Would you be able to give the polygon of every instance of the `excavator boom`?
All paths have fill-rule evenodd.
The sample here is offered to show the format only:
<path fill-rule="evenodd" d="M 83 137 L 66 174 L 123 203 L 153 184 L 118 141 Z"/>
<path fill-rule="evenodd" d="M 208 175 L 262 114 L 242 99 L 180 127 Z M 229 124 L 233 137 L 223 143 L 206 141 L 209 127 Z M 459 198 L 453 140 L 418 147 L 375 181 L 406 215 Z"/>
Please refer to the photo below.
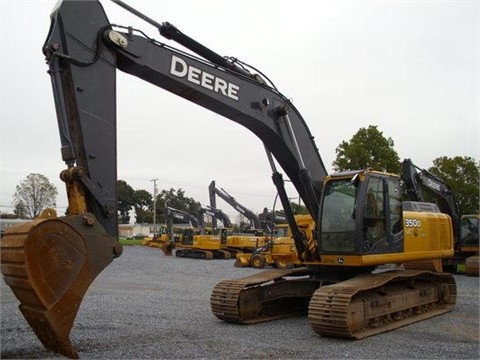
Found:
<path fill-rule="evenodd" d="M 221 210 L 211 206 L 206 206 L 208 207 L 202 207 L 201 209 L 202 213 L 211 217 L 212 221 L 212 226 L 215 231 L 217 229 L 217 225 L 216 221 L 219 220 L 222 222 L 224 228 L 231 228 L 232 224 L 230 219 L 227 214 L 226 214 Z"/>
<path fill-rule="evenodd" d="M 253 228 L 258 230 L 262 228 L 261 222 L 259 216 L 250 210 L 240 203 L 232 196 L 225 190 L 216 186 L 216 182 L 212 181 L 209 185 L 209 191 L 210 205 L 212 208 L 216 208 L 216 195 L 222 199 L 250 221 Z"/>
<path fill-rule="evenodd" d="M 52 25 L 46 42 L 43 48 L 49 64 L 62 142 L 62 156 L 67 165 L 72 164 L 86 168 L 88 178 L 95 181 L 105 179 L 100 192 L 94 193 L 95 201 L 103 205 L 115 206 L 116 162 L 110 162 L 116 155 L 116 69 L 131 74 L 221 115 L 246 127 L 259 137 L 282 167 L 303 198 L 307 200 L 306 205 L 313 217 L 318 213 L 317 203 L 309 200 L 318 198 L 323 180 L 327 173 L 312 136 L 303 118 L 287 97 L 255 76 L 225 67 L 191 55 L 145 36 L 142 32 L 109 24 L 100 2 L 62 1 L 52 15 Z M 84 27 L 80 15 L 88 19 L 90 26 Z M 112 225 L 109 233 L 115 234 L 116 226 Z M 109 138 L 100 138 L 100 134 L 106 134 Z"/>

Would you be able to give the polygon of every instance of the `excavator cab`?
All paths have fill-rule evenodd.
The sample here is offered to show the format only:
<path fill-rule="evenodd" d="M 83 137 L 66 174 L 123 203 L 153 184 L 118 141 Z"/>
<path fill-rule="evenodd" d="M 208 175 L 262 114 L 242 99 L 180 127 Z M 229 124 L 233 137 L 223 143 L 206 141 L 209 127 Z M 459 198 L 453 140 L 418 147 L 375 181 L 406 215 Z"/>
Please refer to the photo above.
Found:
<path fill-rule="evenodd" d="M 460 249 L 464 251 L 471 247 L 478 252 L 479 242 L 479 235 L 480 215 L 463 215 L 461 221 L 461 231 L 460 235 L 459 244 Z"/>
<path fill-rule="evenodd" d="M 401 236 L 401 225 L 402 221 L 400 179 L 396 176 L 367 170 L 352 174 L 352 172 L 342 173 L 330 176 L 326 179 L 324 196 L 320 211 L 318 245 L 321 253 L 364 254 L 376 254 L 402 251 Z"/>
<path fill-rule="evenodd" d="M 318 229 L 316 243 L 323 265 L 377 266 L 386 263 L 395 263 L 399 264 L 419 260 L 435 259 L 451 257 L 454 237 L 450 217 L 431 204 L 412 202 L 402 202 L 402 187 L 401 178 L 397 175 L 367 169 L 362 171 L 338 173 L 327 176 L 324 183 L 323 197 L 321 198 L 319 215 L 317 223 Z M 429 242 L 419 240 L 425 237 Z"/>
<path fill-rule="evenodd" d="M 458 251 L 456 256 L 465 258 L 464 263 L 465 269 L 465 273 L 470 276 L 479 276 L 479 266 L 480 262 L 479 255 L 479 239 L 480 219 L 480 215 L 476 214 L 470 214 L 461 216 L 459 240 L 457 246 Z"/>

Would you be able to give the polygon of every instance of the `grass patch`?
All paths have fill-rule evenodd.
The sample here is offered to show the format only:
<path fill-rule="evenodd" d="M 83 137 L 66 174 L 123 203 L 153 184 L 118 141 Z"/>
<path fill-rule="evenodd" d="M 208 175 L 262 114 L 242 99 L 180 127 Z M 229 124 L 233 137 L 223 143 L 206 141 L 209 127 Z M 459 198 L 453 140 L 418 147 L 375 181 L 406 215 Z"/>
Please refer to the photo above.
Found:
<path fill-rule="evenodd" d="M 119 241 L 120 245 L 125 246 L 142 245 L 142 239 L 133 239 L 119 238 Z"/>
<path fill-rule="evenodd" d="M 465 264 L 461 264 L 457 265 L 457 267 L 456 272 L 461 274 L 465 274 Z"/>

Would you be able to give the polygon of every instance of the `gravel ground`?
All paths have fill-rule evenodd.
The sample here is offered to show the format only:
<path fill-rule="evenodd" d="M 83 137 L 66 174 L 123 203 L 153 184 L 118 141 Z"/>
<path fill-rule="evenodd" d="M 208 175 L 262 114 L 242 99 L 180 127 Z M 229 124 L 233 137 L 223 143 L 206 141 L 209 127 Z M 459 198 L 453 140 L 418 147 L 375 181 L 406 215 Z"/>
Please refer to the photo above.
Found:
<path fill-rule="evenodd" d="M 377 359 L 479 359 L 479 278 L 456 275 L 458 295 L 456 308 L 452 312 L 379 335 L 357 341 L 353 341 L 321 337 L 311 330 L 306 317 L 284 319 L 262 324 L 248 325 L 228 324 L 217 319 L 210 310 L 209 300 L 212 289 L 219 280 L 245 276 L 259 271 L 251 268 L 235 268 L 232 260 L 195 260 L 164 256 L 159 249 L 140 246 L 124 247 L 124 253 L 102 272 L 89 289 L 83 301 L 71 334 L 71 339 L 81 358 L 110 359 L 329 359 L 344 358 Z M 1 358 L 33 359 L 38 358 L 59 359 L 64 358 L 44 349 L 18 310 L 18 302 L 7 285 L 1 280 Z"/>

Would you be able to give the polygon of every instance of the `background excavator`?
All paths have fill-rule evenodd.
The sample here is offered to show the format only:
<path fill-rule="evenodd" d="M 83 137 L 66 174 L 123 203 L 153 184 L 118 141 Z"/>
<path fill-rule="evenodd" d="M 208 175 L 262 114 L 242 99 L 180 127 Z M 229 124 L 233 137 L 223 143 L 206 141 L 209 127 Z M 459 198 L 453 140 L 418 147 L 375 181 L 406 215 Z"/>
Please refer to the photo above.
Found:
<path fill-rule="evenodd" d="M 222 188 L 217 187 L 215 181 L 211 181 L 209 185 L 209 193 L 210 207 L 215 208 L 217 207 L 216 197 L 218 196 L 249 220 L 250 226 L 241 228 L 239 233 L 232 233 L 227 236 L 227 247 L 236 255 L 232 256 L 238 258 L 238 255 L 245 254 L 249 254 L 259 247 L 263 246 L 272 239 L 273 233 L 273 227 L 269 226 L 270 222 L 261 221 L 259 216 L 237 201 L 234 197 L 229 194 Z M 248 259 L 250 257 L 246 255 Z"/>
<path fill-rule="evenodd" d="M 161 248 L 165 255 L 172 255 L 172 251 L 178 241 L 181 243 L 185 240 L 190 246 L 192 242 L 192 236 L 195 234 L 199 234 L 204 233 L 203 222 L 204 220 L 189 213 L 167 206 L 165 208 L 165 216 L 167 223 L 165 227 L 160 227 L 160 231 L 152 238 L 148 237 L 142 241 L 142 245 Z M 174 225 L 174 220 L 180 221 L 183 225 L 188 224 L 187 228 Z"/>
<path fill-rule="evenodd" d="M 51 25 L 43 50 L 51 77 L 61 142 L 61 155 L 68 168 L 60 173 L 68 194 L 69 215 L 59 217 L 51 210 L 29 223 L 7 229 L 1 241 L 2 274 L 20 303 L 20 310 L 45 348 L 72 358 L 79 357 L 70 340 L 70 332 L 84 294 L 97 275 L 123 252 L 118 242 L 116 171 L 116 69 L 142 79 L 246 127 L 263 142 L 272 171 L 272 178 L 291 230 L 299 260 L 305 266 L 295 269 L 262 271 L 247 278 L 221 281 L 213 289 L 210 301 L 213 314 L 224 321 L 240 323 L 254 323 L 308 312 L 309 325 L 320 335 L 358 339 L 387 331 L 453 310 L 456 300 L 456 285 L 452 274 L 426 270 L 408 270 L 376 271 L 379 266 L 453 257 L 453 234 L 451 217 L 436 211 L 436 206 L 417 206 L 415 202 L 402 203 L 400 176 L 367 169 L 362 169 L 328 175 L 312 136 L 303 118 L 288 98 L 279 92 L 265 76 L 237 59 L 220 56 L 184 34 L 170 23 L 159 23 L 120 1 L 115 2 L 157 28 L 162 36 L 189 49 L 189 53 L 168 46 L 131 27 L 111 24 L 99 1 L 60 1 L 51 14 Z M 277 163 L 294 186 L 315 223 L 315 230 L 310 234 L 302 232 L 297 226 Z"/>
<path fill-rule="evenodd" d="M 204 227 L 203 213 L 200 219 L 193 215 L 183 211 L 167 206 L 166 210 L 167 226 L 169 235 L 169 239 L 166 243 L 162 245 L 162 249 L 166 255 L 171 255 L 174 248 L 175 250 L 175 256 L 185 258 L 208 259 L 231 259 L 231 254 L 226 248 L 226 239 L 227 237 L 226 230 L 217 234 L 207 234 Z M 189 223 L 191 226 L 184 228 L 178 233 L 174 233 L 174 219 L 180 220 L 183 223 Z"/>
<path fill-rule="evenodd" d="M 410 200 L 418 202 L 423 202 L 427 201 L 428 196 L 433 197 L 441 212 L 449 215 L 452 221 L 454 240 L 454 256 L 450 258 L 446 258 L 442 260 L 443 269 L 455 273 L 462 266 L 467 275 L 475 276 L 479 276 L 479 214 L 470 214 L 460 215 L 458 205 L 454 194 L 450 187 L 442 180 L 427 170 L 418 167 L 409 159 L 404 159 L 402 166 L 402 176 L 406 185 L 407 195 Z"/>
<path fill-rule="evenodd" d="M 265 207 L 260 217 L 261 221 L 263 221 L 270 224 L 285 223 L 286 219 L 284 211 L 278 210 L 273 211 L 273 210 L 270 211 L 269 209 Z"/>
<path fill-rule="evenodd" d="M 233 225 L 230 219 L 227 214 L 226 214 L 221 210 L 220 209 L 209 206 L 204 207 L 202 206 L 200 210 L 203 214 L 211 217 L 212 229 L 213 233 L 216 233 L 220 228 L 218 228 L 217 220 L 221 221 L 223 226 L 222 228 L 229 230 L 227 231 L 232 231 L 233 227 Z"/>
<path fill-rule="evenodd" d="M 252 267 L 260 269 L 266 266 L 270 266 L 281 269 L 297 267 L 304 264 L 299 260 L 291 230 L 287 223 L 275 225 L 274 235 L 265 244 L 254 249 L 252 253 L 237 254 L 235 265 L 237 267 Z M 298 227 L 301 232 L 307 234 L 311 237 L 314 230 L 315 224 L 310 215 L 295 215 L 295 219 Z"/>
<path fill-rule="evenodd" d="M 244 226 L 241 230 L 241 232 L 257 234 L 258 235 L 262 235 L 265 229 L 259 216 L 240 203 L 232 196 L 225 190 L 216 186 L 216 182 L 212 181 L 209 185 L 209 191 L 210 207 L 216 208 L 217 206 L 216 197 L 219 197 L 231 206 L 249 221 L 250 225 L 248 228 Z"/>
<path fill-rule="evenodd" d="M 287 223 L 284 211 L 274 210 L 270 211 L 265 207 L 260 218 L 265 223 L 267 228 L 270 229 L 272 234 L 265 244 L 257 247 L 252 251 L 246 252 L 241 254 L 237 254 L 235 264 L 236 267 L 252 267 L 261 269 L 267 266 L 272 266 L 279 269 L 290 268 L 303 265 L 298 258 L 295 246 L 290 228 Z M 311 231 L 315 224 L 310 215 L 295 215 L 295 219 L 300 231 L 305 232 Z"/>

